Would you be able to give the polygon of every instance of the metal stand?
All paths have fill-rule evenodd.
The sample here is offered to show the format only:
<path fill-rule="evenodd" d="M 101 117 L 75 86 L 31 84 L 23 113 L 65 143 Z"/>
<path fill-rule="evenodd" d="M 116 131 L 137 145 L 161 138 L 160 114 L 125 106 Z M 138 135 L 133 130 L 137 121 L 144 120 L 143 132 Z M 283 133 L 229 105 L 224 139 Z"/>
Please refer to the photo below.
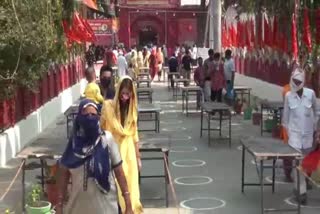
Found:
<path fill-rule="evenodd" d="M 164 201 L 165 199 L 166 207 L 169 207 L 168 190 L 167 185 L 171 183 L 170 182 L 168 174 L 168 170 L 166 166 L 166 162 L 168 163 L 169 150 L 165 148 L 140 148 L 140 152 L 142 153 L 147 152 L 160 152 L 164 155 L 161 157 L 143 157 L 140 159 L 144 161 L 151 160 L 159 160 L 163 161 L 164 167 L 164 174 L 162 175 L 150 175 L 142 176 L 139 172 L 139 183 L 141 183 L 141 179 L 146 178 L 148 179 L 153 178 L 164 178 L 164 182 L 165 196 Z M 154 199 L 157 200 L 163 200 L 163 198 L 159 198 L 161 199 Z"/>

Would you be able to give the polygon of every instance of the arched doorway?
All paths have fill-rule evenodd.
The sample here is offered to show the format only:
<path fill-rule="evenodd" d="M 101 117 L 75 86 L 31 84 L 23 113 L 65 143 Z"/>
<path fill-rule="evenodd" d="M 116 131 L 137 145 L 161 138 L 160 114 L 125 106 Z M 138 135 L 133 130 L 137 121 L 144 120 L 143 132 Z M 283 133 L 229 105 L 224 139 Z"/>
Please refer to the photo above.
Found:
<path fill-rule="evenodd" d="M 153 44 L 154 45 L 158 45 L 159 41 L 158 42 L 159 37 L 158 33 L 154 28 L 150 26 L 146 26 L 146 27 L 140 30 L 139 33 L 139 45 L 142 46 Z"/>
<path fill-rule="evenodd" d="M 161 20 L 161 17 L 154 15 L 147 14 L 143 14 L 138 16 L 134 19 L 133 20 L 131 24 L 131 33 L 130 37 L 131 45 L 135 45 L 144 46 L 150 44 L 156 45 L 160 45 L 164 44 L 165 38 L 165 25 L 163 20 Z"/>

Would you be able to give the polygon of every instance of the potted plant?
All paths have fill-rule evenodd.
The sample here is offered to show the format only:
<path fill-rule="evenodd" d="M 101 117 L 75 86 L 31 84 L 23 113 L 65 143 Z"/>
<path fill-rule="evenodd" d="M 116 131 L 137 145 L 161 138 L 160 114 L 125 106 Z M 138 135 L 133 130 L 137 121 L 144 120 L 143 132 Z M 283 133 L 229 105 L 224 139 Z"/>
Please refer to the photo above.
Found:
<path fill-rule="evenodd" d="M 43 194 L 40 186 L 38 185 L 34 185 L 28 195 L 26 208 L 27 214 L 50 214 L 54 211 L 51 210 L 51 203 L 43 199 Z"/>
<path fill-rule="evenodd" d="M 57 186 L 58 167 L 58 163 L 54 163 L 56 164 L 50 165 L 46 164 L 45 167 L 45 180 L 44 178 L 45 184 L 45 190 L 48 201 L 53 205 L 51 206 L 56 206 L 58 202 L 59 196 L 59 191 L 58 193 L 59 188 Z"/>
<path fill-rule="evenodd" d="M 236 101 L 234 107 L 236 114 L 241 114 L 242 110 L 242 102 L 241 104 L 240 99 L 236 99 Z"/>
<path fill-rule="evenodd" d="M 277 129 L 277 123 L 278 123 L 277 119 L 277 115 L 273 113 L 271 114 L 269 114 L 268 118 L 264 121 L 264 125 L 266 129 L 267 132 L 273 132 L 276 127 Z"/>
<path fill-rule="evenodd" d="M 251 120 L 252 114 L 253 109 L 252 106 L 248 105 L 246 100 L 244 98 L 243 102 L 243 106 L 244 120 Z"/>
<path fill-rule="evenodd" d="M 6 209 L 5 212 L 5 214 L 14 214 L 14 212 L 11 212 L 10 209 Z"/>

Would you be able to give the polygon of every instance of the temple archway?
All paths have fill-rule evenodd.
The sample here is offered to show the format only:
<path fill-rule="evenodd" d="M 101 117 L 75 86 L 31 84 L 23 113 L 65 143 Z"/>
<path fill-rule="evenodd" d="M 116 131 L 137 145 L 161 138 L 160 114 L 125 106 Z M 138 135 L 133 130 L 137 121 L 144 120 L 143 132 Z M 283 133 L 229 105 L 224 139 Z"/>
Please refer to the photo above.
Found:
<path fill-rule="evenodd" d="M 149 44 L 157 45 L 161 45 L 164 44 L 165 40 L 165 25 L 164 23 L 159 16 L 155 15 L 145 14 L 143 14 L 134 19 L 131 24 L 131 45 L 136 45 L 143 46 Z"/>

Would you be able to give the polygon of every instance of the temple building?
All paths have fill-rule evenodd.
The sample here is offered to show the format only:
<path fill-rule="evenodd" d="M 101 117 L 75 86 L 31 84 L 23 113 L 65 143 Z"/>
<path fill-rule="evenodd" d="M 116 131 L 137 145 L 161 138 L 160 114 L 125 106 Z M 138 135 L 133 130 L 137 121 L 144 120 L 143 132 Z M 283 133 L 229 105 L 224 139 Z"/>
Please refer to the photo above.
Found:
<path fill-rule="evenodd" d="M 123 43 L 126 47 L 150 45 L 161 45 L 166 44 L 168 48 L 173 48 L 178 44 L 186 44 L 190 45 L 197 44 L 198 46 L 203 45 L 204 37 L 205 33 L 207 13 L 205 1 L 197 0 L 120 0 L 119 3 L 118 12 L 120 27 L 118 34 L 119 43 Z"/>

